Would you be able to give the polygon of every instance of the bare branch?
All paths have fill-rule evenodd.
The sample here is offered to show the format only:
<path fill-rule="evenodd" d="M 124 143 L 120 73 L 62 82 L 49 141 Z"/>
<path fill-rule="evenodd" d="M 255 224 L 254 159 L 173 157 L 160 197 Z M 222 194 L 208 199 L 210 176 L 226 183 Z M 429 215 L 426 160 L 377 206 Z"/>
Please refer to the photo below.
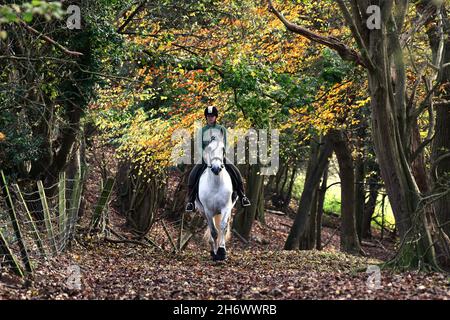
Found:
<path fill-rule="evenodd" d="M 423 141 L 417 148 L 413 153 L 411 156 L 410 160 L 411 162 L 415 160 L 419 154 L 421 154 L 423 150 L 429 143 L 433 141 L 434 137 L 434 135 L 430 138 L 428 138 Z"/>
<path fill-rule="evenodd" d="M 437 107 L 440 107 L 446 105 L 450 105 L 450 100 L 442 100 L 440 101 L 439 101 L 433 104 Z"/>
<path fill-rule="evenodd" d="M 400 42 L 402 47 L 403 47 L 409 43 L 414 35 L 420 28 L 426 24 L 435 12 L 435 7 L 432 5 L 428 5 L 424 10 L 422 14 L 418 19 L 414 20 L 411 24 L 413 27 L 408 31 L 402 34 L 400 38 Z"/>
<path fill-rule="evenodd" d="M 399 1 L 396 1 L 397 12 L 393 14 L 395 15 L 394 20 L 398 30 L 401 32 L 403 28 L 408 8 L 409 4 L 409 0 L 403 0 Z"/>
<path fill-rule="evenodd" d="M 117 32 L 118 33 L 122 33 L 123 31 L 136 15 L 137 14 L 141 11 L 145 4 L 146 4 L 147 0 L 142 0 L 144 1 L 140 1 L 140 2 L 136 8 L 126 19 L 123 24 L 118 27 Z"/>
<path fill-rule="evenodd" d="M 394 4 L 394 0 L 385 0 L 381 9 L 381 17 L 382 19 L 386 19 L 385 22 L 390 18 L 392 11 L 393 6 Z"/>
<path fill-rule="evenodd" d="M 411 111 L 410 115 L 411 119 L 415 119 L 416 118 L 427 108 L 430 103 L 432 103 L 432 98 L 435 92 L 439 87 L 439 83 L 435 83 L 433 87 L 429 90 L 426 96 L 417 109 Z"/>
<path fill-rule="evenodd" d="M 418 74 L 417 78 L 413 85 L 411 92 L 411 94 L 407 102 L 407 111 L 408 111 L 412 110 L 416 95 L 417 89 L 422 79 L 422 76 L 425 69 L 425 66 L 422 66 L 420 70 L 416 70 Z"/>
<path fill-rule="evenodd" d="M 443 27 L 443 20 L 442 11 L 441 7 L 438 7 L 437 10 L 438 25 L 439 39 L 439 43 L 434 64 L 435 65 L 439 68 L 440 68 L 442 63 L 444 51 L 444 44 L 446 39 L 445 39 Z M 432 80 L 437 80 L 439 69 L 438 72 L 433 75 Z"/>
<path fill-rule="evenodd" d="M 65 53 L 69 55 L 78 56 L 82 56 L 83 54 L 84 53 L 73 51 L 72 51 L 68 49 L 49 37 L 45 35 L 44 35 L 24 22 L 20 22 L 21 25 L 26 29 L 32 33 L 37 35 L 41 37 L 47 42 L 57 47 Z"/>
<path fill-rule="evenodd" d="M 301 35 L 305 37 L 310 40 L 326 46 L 336 51 L 340 55 L 343 60 L 351 61 L 366 68 L 368 68 L 367 64 L 363 57 L 356 51 L 345 44 L 336 38 L 329 36 L 328 37 L 320 35 L 310 30 L 289 21 L 278 11 L 274 8 L 271 0 L 268 0 L 268 8 L 270 12 L 274 13 L 277 17 L 285 26 L 289 30 L 293 32 Z"/>
<path fill-rule="evenodd" d="M 367 8 L 367 5 L 360 3 L 359 5 L 357 0 L 351 0 L 350 2 L 350 6 L 359 32 L 365 44 L 368 45 L 369 39 L 368 34 L 368 30 L 365 26 L 362 15 L 361 14 L 362 10 L 359 9 L 362 8 Z"/>
<path fill-rule="evenodd" d="M 450 158 L 450 152 L 448 152 L 441 155 L 434 161 L 432 166 L 431 171 L 434 175 L 436 181 L 440 180 L 439 179 L 438 174 L 438 166 L 440 162 L 447 158 Z"/>
<path fill-rule="evenodd" d="M 339 6 L 344 16 L 345 21 L 349 26 L 351 30 L 356 42 L 362 53 L 365 64 L 369 66 L 372 70 L 376 68 L 373 63 L 368 54 L 368 51 L 364 40 L 362 36 L 361 31 L 363 31 L 361 26 L 358 21 L 361 21 L 359 10 L 355 2 L 352 6 L 355 17 L 352 17 L 345 4 L 343 0 L 337 0 Z"/>

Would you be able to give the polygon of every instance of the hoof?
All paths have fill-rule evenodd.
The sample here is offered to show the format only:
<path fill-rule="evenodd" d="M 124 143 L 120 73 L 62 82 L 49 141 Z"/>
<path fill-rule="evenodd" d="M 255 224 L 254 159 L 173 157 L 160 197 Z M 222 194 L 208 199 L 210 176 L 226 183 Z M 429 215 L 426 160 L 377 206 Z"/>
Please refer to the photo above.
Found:
<path fill-rule="evenodd" d="M 221 247 L 219 247 L 217 251 L 216 258 L 217 261 L 222 261 L 226 260 L 226 252 L 225 248 Z"/>
<path fill-rule="evenodd" d="M 215 251 L 210 251 L 210 254 L 213 261 L 217 261 L 217 255 L 213 252 Z"/>

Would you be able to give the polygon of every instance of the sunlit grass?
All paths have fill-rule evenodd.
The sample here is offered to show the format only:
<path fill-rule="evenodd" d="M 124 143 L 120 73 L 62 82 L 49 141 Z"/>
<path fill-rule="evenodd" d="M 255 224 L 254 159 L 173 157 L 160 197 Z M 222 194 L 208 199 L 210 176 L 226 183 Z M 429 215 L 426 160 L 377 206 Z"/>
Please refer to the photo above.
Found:
<path fill-rule="evenodd" d="M 325 195 L 324 208 L 324 212 L 327 214 L 335 214 L 340 216 L 341 210 L 340 206 L 341 200 L 341 188 L 339 182 L 340 180 L 339 175 L 331 170 L 331 174 L 328 178 L 327 185 L 333 185 L 328 188 Z M 384 227 L 391 229 L 395 226 L 395 219 L 388 198 L 385 196 L 384 205 Z M 372 226 L 379 229 L 383 222 L 382 213 L 383 209 L 382 203 L 383 195 L 379 194 L 377 199 L 377 203 L 374 214 L 374 221 L 372 221 Z M 303 171 L 302 173 L 298 175 L 294 183 L 293 192 L 293 197 L 298 200 L 300 199 L 303 188 L 305 176 Z"/>

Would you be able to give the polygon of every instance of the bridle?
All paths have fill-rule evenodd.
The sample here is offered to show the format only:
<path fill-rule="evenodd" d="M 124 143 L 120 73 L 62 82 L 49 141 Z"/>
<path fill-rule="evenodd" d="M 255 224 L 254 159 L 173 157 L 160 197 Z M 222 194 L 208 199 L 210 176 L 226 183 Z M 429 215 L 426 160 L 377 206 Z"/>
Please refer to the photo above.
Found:
<path fill-rule="evenodd" d="M 217 156 L 215 158 L 214 156 L 211 160 L 210 158 L 210 162 L 211 164 L 213 160 L 220 160 L 221 164 L 221 168 L 224 168 L 223 160 L 224 159 Z M 212 168 L 212 165 L 207 165 L 208 168 Z"/>
<path fill-rule="evenodd" d="M 220 166 L 223 170 L 224 166 L 224 163 L 223 165 L 224 160 L 224 156 L 220 157 L 218 156 L 214 156 L 216 157 L 211 158 L 209 162 L 210 162 L 209 166 L 207 163 L 207 168 L 212 168 L 212 167 L 211 163 L 215 160 L 219 160 L 221 162 L 221 166 Z M 222 149 L 223 155 L 225 154 L 225 149 L 222 145 Z M 215 137 L 213 137 L 213 140 L 212 138 L 211 142 L 213 141 Z"/>

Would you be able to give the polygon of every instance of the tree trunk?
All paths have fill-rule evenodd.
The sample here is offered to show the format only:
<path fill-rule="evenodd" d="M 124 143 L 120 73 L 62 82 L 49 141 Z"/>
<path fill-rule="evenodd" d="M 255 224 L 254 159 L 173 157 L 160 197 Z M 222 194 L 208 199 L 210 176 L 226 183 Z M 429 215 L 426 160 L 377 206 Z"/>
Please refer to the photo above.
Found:
<path fill-rule="evenodd" d="M 431 173 L 436 192 L 443 192 L 448 191 L 450 184 L 450 101 L 450 67 L 447 67 L 440 72 L 438 80 L 442 85 L 438 94 L 441 99 L 445 102 L 435 106 L 436 116 L 435 126 L 434 130 L 435 134 L 432 146 L 432 168 L 436 170 Z M 450 237 L 450 193 L 448 193 L 435 201 L 434 205 L 434 209 L 440 225 L 442 225 L 442 230 Z M 446 64 L 450 63 L 450 39 L 448 35 L 450 31 L 450 20 L 446 11 L 443 7 L 444 17 L 444 32 L 447 36 L 444 46 L 444 51 L 442 64 Z M 433 63 L 435 63 L 435 57 L 438 50 L 439 42 L 439 37 L 434 27 L 427 30 L 430 41 L 430 45 L 433 52 Z"/>
<path fill-rule="evenodd" d="M 277 173 L 276 179 L 275 177 L 276 183 L 275 188 L 271 194 L 271 201 L 273 206 L 279 209 L 283 208 L 285 204 L 283 193 L 284 184 L 287 179 L 288 172 L 289 168 L 287 164 L 288 163 L 282 163 Z"/>
<path fill-rule="evenodd" d="M 241 236 L 245 239 L 249 241 L 253 223 L 257 216 L 259 199 L 261 195 L 261 189 L 263 186 L 263 182 L 264 176 L 260 175 L 260 169 L 259 165 L 252 165 L 249 171 L 248 181 L 247 185 L 249 186 L 247 195 L 251 201 L 252 205 L 244 208 L 240 208 L 235 216 L 233 223 L 233 229 Z"/>
<path fill-rule="evenodd" d="M 278 171 L 277 172 L 275 179 L 275 185 L 274 192 L 278 194 L 280 189 L 280 182 L 281 182 L 284 175 L 287 169 L 287 165 L 283 162 L 282 162 Z"/>
<path fill-rule="evenodd" d="M 86 147 L 85 138 L 83 135 L 80 139 L 80 145 L 75 152 L 73 152 L 72 156 L 68 163 L 66 170 L 66 180 L 67 178 L 66 186 L 67 190 L 73 190 L 74 186 L 74 181 L 77 177 L 81 179 L 82 172 L 86 172 L 88 175 L 88 165 L 86 161 Z M 79 180 L 82 185 L 80 205 L 78 215 L 81 218 L 85 214 L 88 204 L 86 200 L 85 194 L 86 190 L 85 185 L 88 179 Z"/>
<path fill-rule="evenodd" d="M 450 170 L 450 158 L 449 154 L 450 150 L 450 104 L 440 106 L 436 107 L 436 118 L 435 137 L 433 145 L 432 157 L 436 170 L 432 173 L 437 191 L 445 192 L 449 190 Z M 450 237 L 450 193 L 447 192 L 447 194 L 435 202 L 434 206 L 436 215 L 443 230 Z M 450 84 L 449 86 L 449 93 L 450 91 Z M 443 157 L 447 154 L 446 158 Z"/>
<path fill-rule="evenodd" d="M 257 212 L 256 214 L 257 220 L 264 224 L 266 224 L 265 218 L 264 201 L 264 185 L 262 182 L 260 189 L 260 193 L 257 204 Z"/>
<path fill-rule="evenodd" d="M 424 153 L 420 153 L 412 160 L 411 165 L 412 171 L 420 192 L 424 194 L 429 191 L 429 183 L 425 163 L 425 158 L 423 154 Z M 412 125 L 411 144 L 411 149 L 413 153 L 418 149 L 421 143 L 419 128 L 418 124 L 416 119 Z"/>
<path fill-rule="evenodd" d="M 436 265 L 435 255 L 425 215 L 416 211 L 419 203 L 419 191 L 405 155 L 405 137 L 397 122 L 396 113 L 401 112 L 402 106 L 395 102 L 390 82 L 392 78 L 387 55 L 387 40 L 383 33 L 387 31 L 384 26 L 381 30 L 372 30 L 371 45 L 371 55 L 378 69 L 369 72 L 369 88 L 371 97 L 372 119 L 372 132 L 377 158 L 385 185 L 394 214 L 402 245 L 394 262 L 396 266 L 409 268 L 415 267 L 424 262 Z M 404 71 L 400 67 L 397 71 L 397 76 L 404 76 Z M 398 59 L 402 59 L 401 52 L 393 52 Z M 396 97 L 400 95 L 404 98 L 405 92 L 397 92 Z"/>
<path fill-rule="evenodd" d="M 318 184 L 314 190 L 314 194 L 312 202 L 311 210 L 309 214 L 308 221 L 308 225 L 305 231 L 301 237 L 300 241 L 299 250 L 310 250 L 315 247 L 316 235 L 317 212 L 318 204 Z"/>
<path fill-rule="evenodd" d="M 166 208 L 170 215 L 174 219 L 178 219 L 184 211 L 185 209 L 187 193 L 187 187 L 189 175 L 194 165 L 188 165 L 184 167 L 184 171 L 180 175 L 180 180 L 173 194 L 173 199 L 166 199 L 166 204 Z M 167 198 L 168 195 L 165 195 L 165 198 Z"/>
<path fill-rule="evenodd" d="M 119 166 L 116 179 L 119 196 L 119 200 L 121 205 L 120 212 L 126 217 L 128 226 L 141 237 L 145 236 L 152 226 L 156 216 L 156 212 L 161 204 L 161 197 L 164 193 L 165 188 L 162 187 L 162 183 L 155 177 L 145 178 L 137 174 L 138 170 L 129 162 L 121 162 Z"/>
<path fill-rule="evenodd" d="M 364 216 L 365 192 L 365 183 L 364 185 L 365 170 L 364 157 L 360 155 L 357 159 L 355 163 L 355 207 L 356 229 L 359 241 L 361 241 L 362 237 L 362 227 Z"/>
<path fill-rule="evenodd" d="M 274 188 L 274 184 L 276 175 L 270 175 L 267 182 L 265 190 L 265 195 L 268 196 L 273 192 Z"/>
<path fill-rule="evenodd" d="M 340 237 L 341 251 L 357 254 L 362 251 L 359 242 L 356 230 L 355 209 L 355 179 L 352 155 L 347 141 L 342 132 L 340 132 L 333 130 L 330 134 L 332 138 L 335 152 L 339 165 L 339 171 L 341 182 L 341 235 Z"/>
<path fill-rule="evenodd" d="M 316 228 L 316 249 L 321 251 L 322 247 L 321 240 L 322 220 L 324 209 L 323 209 L 327 187 L 328 172 L 328 168 L 329 164 L 327 164 L 322 178 L 322 183 L 320 188 L 318 191 L 317 217 Z"/>
<path fill-rule="evenodd" d="M 292 171 L 288 188 L 287 193 L 285 197 L 284 205 L 283 207 L 283 211 L 286 211 L 289 207 L 290 201 L 292 196 L 292 192 L 294 184 L 297 171 L 298 170 L 295 166 L 292 170 Z"/>
<path fill-rule="evenodd" d="M 328 160 L 332 153 L 332 144 L 329 137 L 325 136 L 322 143 L 319 148 L 318 152 L 314 149 L 318 147 L 312 147 L 310 161 L 308 168 L 309 174 L 306 175 L 304 187 L 299 204 L 298 210 L 289 234 L 284 246 L 284 250 L 295 250 L 299 248 L 301 236 L 304 232 L 308 222 L 308 216 L 311 210 L 313 203 L 314 190 L 316 189 L 326 167 Z"/>
<path fill-rule="evenodd" d="M 278 194 L 284 198 L 283 196 L 285 188 L 289 175 L 289 166 L 287 163 L 286 167 L 285 172 L 283 176 L 283 181 L 279 190 L 277 190 Z"/>
<path fill-rule="evenodd" d="M 378 196 L 378 192 L 381 187 L 379 183 L 370 183 L 369 179 L 369 197 L 367 201 L 364 206 L 364 214 L 361 229 L 361 233 L 362 239 L 371 239 L 372 236 L 371 231 L 371 227 L 372 217 L 375 210 Z"/>

